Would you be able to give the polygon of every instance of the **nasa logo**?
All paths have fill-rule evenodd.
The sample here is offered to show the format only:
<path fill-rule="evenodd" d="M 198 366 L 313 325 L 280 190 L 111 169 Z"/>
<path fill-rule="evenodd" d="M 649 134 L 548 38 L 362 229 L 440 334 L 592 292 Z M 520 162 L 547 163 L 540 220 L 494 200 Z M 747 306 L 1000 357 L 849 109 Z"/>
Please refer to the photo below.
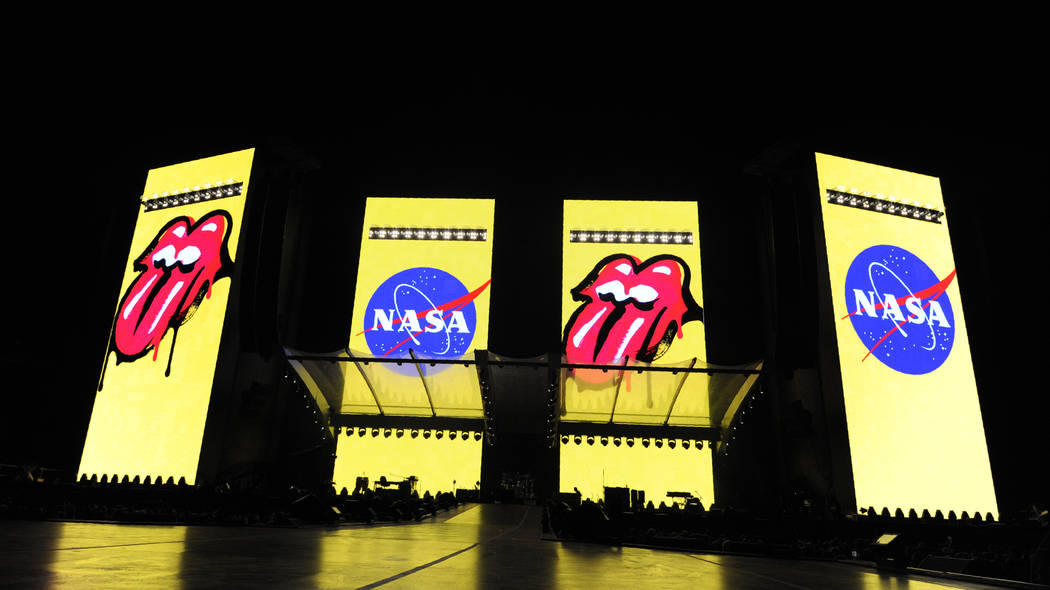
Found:
<path fill-rule="evenodd" d="M 376 357 L 409 357 L 409 348 L 420 358 L 460 358 L 469 350 L 477 328 L 477 315 L 474 300 L 489 285 L 490 281 L 470 292 L 456 277 L 446 271 L 429 267 L 418 267 L 400 271 L 383 282 L 372 295 L 365 310 L 363 330 L 369 350 Z M 434 373 L 444 367 L 440 366 L 427 369 Z M 409 367 L 407 372 L 415 372 L 414 367 Z"/>
<path fill-rule="evenodd" d="M 954 269 L 942 280 L 916 255 L 900 247 L 889 245 L 876 245 L 864 250 L 854 259 L 847 273 L 844 292 L 848 314 L 841 319 L 849 318 L 856 333 L 869 352 L 861 360 L 873 355 L 889 368 L 905 374 L 920 375 L 934 371 L 946 361 L 953 346 L 955 334 L 955 320 L 951 304 L 945 290 L 955 277 Z"/>

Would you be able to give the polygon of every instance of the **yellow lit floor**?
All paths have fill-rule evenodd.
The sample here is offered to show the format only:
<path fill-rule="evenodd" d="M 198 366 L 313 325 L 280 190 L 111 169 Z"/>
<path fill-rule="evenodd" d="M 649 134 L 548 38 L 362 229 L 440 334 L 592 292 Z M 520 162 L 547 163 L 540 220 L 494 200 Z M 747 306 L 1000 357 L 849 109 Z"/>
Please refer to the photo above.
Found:
<path fill-rule="evenodd" d="M 440 588 L 602 589 L 687 588 L 691 590 L 738 589 L 884 589 L 992 588 L 976 584 L 912 576 L 889 576 L 861 567 L 837 563 L 710 555 L 541 540 L 540 508 L 508 505 L 472 505 L 413 524 L 291 529 L 234 527 L 192 527 L 8 521 L 0 523 L 0 588 L 268 588 Z"/>

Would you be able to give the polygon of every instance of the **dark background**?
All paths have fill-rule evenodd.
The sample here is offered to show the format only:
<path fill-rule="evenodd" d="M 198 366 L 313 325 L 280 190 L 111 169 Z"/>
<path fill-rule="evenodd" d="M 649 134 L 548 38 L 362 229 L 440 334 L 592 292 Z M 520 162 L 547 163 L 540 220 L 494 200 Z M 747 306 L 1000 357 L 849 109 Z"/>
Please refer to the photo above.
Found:
<path fill-rule="evenodd" d="M 941 178 L 1000 504 L 1050 499 L 1047 486 L 1034 480 L 1046 459 L 1048 394 L 1043 384 L 1046 324 L 1038 278 L 1044 271 L 1048 154 L 1046 105 L 1024 74 L 989 67 L 982 70 L 923 63 L 905 71 L 877 64 L 861 78 L 816 56 L 759 65 L 582 59 L 552 65 L 464 64 L 437 58 L 341 68 L 273 63 L 273 71 L 190 79 L 187 71 L 158 67 L 131 80 L 81 64 L 32 80 L 12 110 L 8 140 L 19 156 L 11 162 L 4 250 L 6 257 L 3 403 L 0 417 L 0 461 L 76 469 L 88 422 L 94 391 L 147 169 L 252 146 L 308 157 L 319 167 L 305 179 L 301 224 L 289 229 L 289 244 L 304 275 L 284 338 L 303 349 L 326 350 L 346 343 L 365 196 L 491 197 L 496 199 L 490 350 L 523 358 L 558 349 L 561 202 L 562 198 L 699 200 L 704 297 L 712 362 L 742 362 L 767 355 L 763 257 L 767 252 L 765 206 L 784 195 L 784 178 L 804 178 L 812 149 Z M 799 290 L 781 294 L 780 314 L 798 310 L 798 347 L 782 364 L 804 366 L 817 343 L 806 243 L 798 242 Z"/>

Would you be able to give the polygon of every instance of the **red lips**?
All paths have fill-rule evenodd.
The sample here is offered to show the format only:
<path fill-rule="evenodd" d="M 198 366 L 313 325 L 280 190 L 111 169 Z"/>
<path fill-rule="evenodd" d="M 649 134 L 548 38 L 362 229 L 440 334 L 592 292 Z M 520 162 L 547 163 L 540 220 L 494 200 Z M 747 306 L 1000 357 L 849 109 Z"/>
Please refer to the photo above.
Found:
<path fill-rule="evenodd" d="M 583 281 L 571 291 L 574 299 L 584 303 L 571 317 L 565 329 L 564 348 L 568 362 L 583 364 L 623 364 L 626 359 L 651 362 L 665 353 L 676 337 L 682 338 L 681 326 L 689 321 L 702 320 L 703 311 L 689 292 L 689 268 L 682 259 L 672 255 L 659 255 L 642 262 L 636 257 L 624 254 L 616 254 L 599 261 Z M 604 380 L 607 376 L 596 372 L 591 380 Z M 583 377 L 585 372 L 578 371 L 576 376 Z"/>
<path fill-rule="evenodd" d="M 140 272 L 122 298 L 116 319 L 113 342 L 118 355 L 118 362 L 138 359 L 153 347 L 153 360 L 157 359 L 159 343 L 169 328 L 176 330 L 187 320 L 204 298 L 210 296 L 211 286 L 217 278 L 229 275 L 232 264 L 227 249 L 227 241 L 232 220 L 229 212 L 218 210 L 208 214 L 195 223 L 191 217 L 177 217 L 166 224 L 134 264 L 134 269 Z"/>

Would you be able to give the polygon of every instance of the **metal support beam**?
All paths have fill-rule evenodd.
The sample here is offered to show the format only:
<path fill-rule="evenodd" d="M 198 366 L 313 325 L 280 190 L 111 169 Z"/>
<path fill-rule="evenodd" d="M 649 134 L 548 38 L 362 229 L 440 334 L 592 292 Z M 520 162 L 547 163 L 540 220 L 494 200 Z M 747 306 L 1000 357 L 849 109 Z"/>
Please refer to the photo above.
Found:
<path fill-rule="evenodd" d="M 489 410 L 489 403 L 494 404 L 494 400 L 490 397 L 492 393 L 491 387 L 492 383 L 492 378 L 487 350 L 475 349 L 474 353 L 476 369 L 478 377 L 479 389 L 482 399 L 483 419 L 486 442 L 493 445 L 494 428 L 491 423 L 492 419 Z"/>
<path fill-rule="evenodd" d="M 636 366 L 625 369 L 619 365 L 582 364 L 577 363 L 560 363 L 559 367 L 565 369 L 631 370 L 640 373 L 653 372 L 678 372 L 718 374 L 759 375 L 763 372 L 759 369 L 715 368 L 710 367 L 696 368 L 690 368 L 655 366 Z M 349 359 L 324 355 L 298 354 L 300 355 L 286 355 L 289 360 L 345 362 Z M 546 361 L 520 360 L 504 359 L 497 362 L 498 366 L 523 366 L 538 367 L 546 365 Z M 427 359 L 421 362 L 432 364 L 456 364 L 468 366 L 479 362 L 475 361 L 456 359 Z M 353 357 L 355 361 L 386 363 L 398 363 L 413 362 L 402 358 L 370 358 Z"/>
<path fill-rule="evenodd" d="M 437 416 L 430 391 L 423 373 L 422 364 L 416 356 L 411 348 L 409 348 L 409 353 L 411 357 L 415 361 L 415 366 L 419 375 L 433 416 Z"/>
<path fill-rule="evenodd" d="M 685 381 L 689 377 L 688 371 L 682 378 L 669 405 L 668 411 L 663 423 L 666 427 L 668 423 L 672 413 Z M 689 369 L 692 369 L 697 361 L 696 356 L 690 361 Z"/>
<path fill-rule="evenodd" d="M 484 432 L 484 423 L 482 419 L 415 416 L 385 416 L 361 414 L 337 414 L 332 416 L 332 425 L 350 428 L 390 428 L 443 430 L 470 431 Z"/>
<path fill-rule="evenodd" d="M 345 347 L 345 351 L 348 356 L 355 364 L 362 376 L 371 394 L 378 409 L 380 415 L 386 415 L 378 398 L 376 391 L 374 387 L 361 365 L 359 359 L 354 356 L 348 347 Z"/>
<path fill-rule="evenodd" d="M 664 426 L 659 424 L 646 425 L 617 423 L 612 424 L 593 422 L 574 422 L 562 421 L 559 425 L 559 435 L 564 436 L 580 435 L 585 436 L 632 437 L 675 438 L 695 440 L 704 440 L 714 442 L 722 439 L 722 430 L 717 427 Z"/>
<path fill-rule="evenodd" d="M 617 381 L 612 406 L 608 423 L 612 425 L 614 418 L 616 406 L 621 385 L 624 379 L 625 375 L 624 371 L 620 371 L 618 380 Z M 624 356 L 623 366 L 626 366 L 628 361 L 628 357 Z"/>

